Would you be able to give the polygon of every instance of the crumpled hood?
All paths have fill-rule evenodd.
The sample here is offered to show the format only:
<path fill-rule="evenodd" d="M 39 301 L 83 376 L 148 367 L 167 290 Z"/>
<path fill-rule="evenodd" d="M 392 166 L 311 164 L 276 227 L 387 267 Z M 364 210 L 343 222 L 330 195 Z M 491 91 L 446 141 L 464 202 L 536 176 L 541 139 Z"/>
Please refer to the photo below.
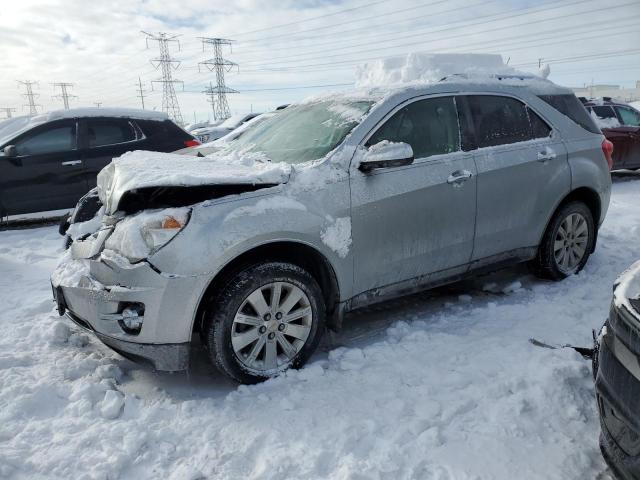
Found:
<path fill-rule="evenodd" d="M 262 154 L 249 152 L 229 152 L 202 157 L 143 151 L 133 151 L 116 158 L 98 174 L 97 184 L 99 198 L 105 206 L 106 214 L 112 214 L 119 209 L 120 200 L 127 193 L 155 187 L 177 187 L 242 186 L 273 185 L 287 182 L 291 172 L 291 166 L 283 163 L 274 163 L 267 161 Z"/>

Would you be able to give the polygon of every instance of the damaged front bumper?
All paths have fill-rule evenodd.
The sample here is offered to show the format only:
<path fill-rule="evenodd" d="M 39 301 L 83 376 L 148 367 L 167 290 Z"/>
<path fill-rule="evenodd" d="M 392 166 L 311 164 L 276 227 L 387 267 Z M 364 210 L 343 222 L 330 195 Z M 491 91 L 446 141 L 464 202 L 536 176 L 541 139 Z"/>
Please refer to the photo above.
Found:
<path fill-rule="evenodd" d="M 596 394 L 601 426 L 600 446 L 605 459 L 618 478 L 632 480 L 640 479 L 640 403 L 638 399 L 640 395 L 640 322 L 630 313 L 612 305 L 610 316 L 598 337 L 596 345 L 598 352 L 594 367 Z"/>
<path fill-rule="evenodd" d="M 60 315 L 64 314 L 76 324 L 92 333 L 105 344 L 124 356 L 134 360 L 149 363 L 157 370 L 168 371 L 184 370 L 188 368 L 192 327 L 201 289 L 202 278 L 163 275 L 145 261 L 134 264 L 122 265 L 99 256 L 94 259 L 74 260 L 84 262 L 88 267 L 86 272 L 69 285 L 64 282 L 55 283 L 55 274 L 52 278 L 54 296 Z M 133 310 L 137 311 L 135 328 L 128 322 L 127 313 Z"/>

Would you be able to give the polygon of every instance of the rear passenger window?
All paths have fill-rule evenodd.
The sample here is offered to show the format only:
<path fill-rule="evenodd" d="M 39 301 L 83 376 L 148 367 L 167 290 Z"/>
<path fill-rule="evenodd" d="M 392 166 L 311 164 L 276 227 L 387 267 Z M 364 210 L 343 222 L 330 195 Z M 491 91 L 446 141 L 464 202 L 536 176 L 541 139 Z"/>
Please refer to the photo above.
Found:
<path fill-rule="evenodd" d="M 617 119 L 616 115 L 612 107 L 608 106 L 595 106 L 591 107 L 593 112 L 601 119 L 605 119 L 610 118 Z"/>
<path fill-rule="evenodd" d="M 539 95 L 539 98 L 576 123 L 589 132 L 594 133 L 601 134 L 600 130 L 583 105 L 574 94 L 562 94 L 558 95 Z"/>
<path fill-rule="evenodd" d="M 95 147 L 123 143 L 135 140 L 136 136 L 135 131 L 130 123 L 125 121 L 101 120 L 89 120 L 87 123 L 88 147 Z"/>
<path fill-rule="evenodd" d="M 412 102 L 398 111 L 377 130 L 367 143 L 368 146 L 387 140 L 393 142 L 403 142 L 411 145 L 415 158 L 422 158 L 434 155 L 450 153 L 460 150 L 460 138 L 456 108 L 452 97 L 441 97 Z"/>
<path fill-rule="evenodd" d="M 526 105 L 515 99 L 501 96 L 479 95 L 466 97 L 475 127 L 477 144 L 479 148 L 515 143 L 528 140 L 532 138 Z"/>

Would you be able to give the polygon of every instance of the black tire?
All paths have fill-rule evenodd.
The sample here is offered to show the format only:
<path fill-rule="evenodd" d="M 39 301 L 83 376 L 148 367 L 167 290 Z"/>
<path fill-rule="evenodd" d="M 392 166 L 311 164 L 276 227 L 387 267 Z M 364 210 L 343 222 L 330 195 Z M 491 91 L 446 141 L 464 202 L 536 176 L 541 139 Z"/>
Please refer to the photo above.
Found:
<path fill-rule="evenodd" d="M 236 381 L 247 384 L 257 383 L 277 375 L 290 368 L 297 369 L 306 363 L 317 347 L 325 328 L 325 306 L 321 290 L 315 278 L 305 270 L 293 264 L 274 261 L 266 261 L 263 263 L 251 265 L 235 274 L 216 295 L 204 321 L 202 335 L 212 363 L 224 374 Z M 294 358 L 274 370 L 266 372 L 257 371 L 247 367 L 235 352 L 232 342 L 232 333 L 236 314 L 250 295 L 257 290 L 274 282 L 285 282 L 302 290 L 306 296 L 311 311 L 312 319 L 308 336 Z M 278 346 L 279 355 L 283 354 L 282 348 Z M 266 356 L 266 346 L 262 354 Z"/>
<path fill-rule="evenodd" d="M 530 266 L 533 273 L 540 278 L 555 280 L 561 280 L 582 270 L 587 262 L 590 255 L 593 249 L 596 231 L 593 216 L 591 210 L 583 203 L 579 201 L 573 201 L 561 206 L 556 212 L 550 222 L 539 246 L 535 259 L 530 262 Z M 554 253 L 554 244 L 560 227 L 567 217 L 576 213 L 580 215 L 586 220 L 588 237 L 584 254 L 579 263 L 568 271 L 559 264 Z"/>

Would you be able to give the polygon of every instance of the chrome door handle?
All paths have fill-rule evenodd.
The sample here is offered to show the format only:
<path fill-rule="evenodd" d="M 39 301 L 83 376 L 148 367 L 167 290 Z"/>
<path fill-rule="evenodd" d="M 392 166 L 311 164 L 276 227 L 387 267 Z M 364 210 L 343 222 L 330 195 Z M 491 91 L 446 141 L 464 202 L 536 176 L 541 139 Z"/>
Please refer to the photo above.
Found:
<path fill-rule="evenodd" d="M 472 172 L 465 170 L 458 170 L 449 175 L 447 182 L 449 184 L 460 185 L 469 179 L 473 176 Z"/>
<path fill-rule="evenodd" d="M 61 163 L 61 165 L 66 166 L 72 166 L 81 164 L 83 162 L 80 160 L 74 160 L 72 161 L 66 161 Z"/>

